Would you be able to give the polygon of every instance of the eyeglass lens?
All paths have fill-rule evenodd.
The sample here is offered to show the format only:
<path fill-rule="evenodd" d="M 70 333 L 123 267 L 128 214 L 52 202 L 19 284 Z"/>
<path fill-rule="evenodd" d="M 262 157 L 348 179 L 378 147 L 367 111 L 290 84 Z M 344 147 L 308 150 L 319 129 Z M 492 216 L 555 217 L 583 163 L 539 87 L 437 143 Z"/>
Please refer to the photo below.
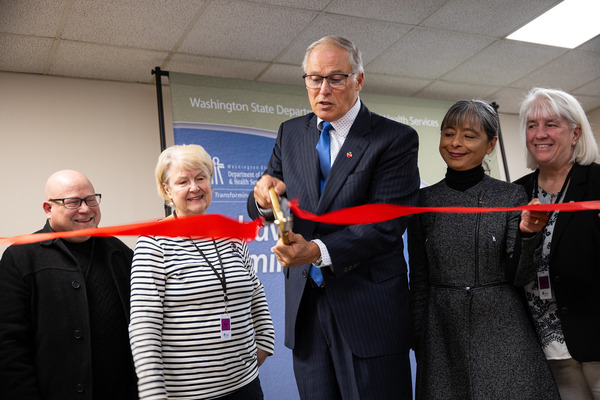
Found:
<path fill-rule="evenodd" d="M 88 207 L 94 207 L 99 205 L 100 201 L 100 195 L 92 195 L 83 199 L 79 198 L 70 198 L 64 199 L 64 207 L 74 209 L 81 207 L 82 201 L 85 202 Z"/>
<path fill-rule="evenodd" d="M 347 77 L 342 74 L 334 74 L 336 75 L 331 75 L 327 77 L 322 77 L 318 75 L 307 75 L 305 78 L 306 87 L 315 89 L 321 87 L 324 79 L 327 79 L 329 85 L 333 88 L 341 88 L 345 87 Z"/>

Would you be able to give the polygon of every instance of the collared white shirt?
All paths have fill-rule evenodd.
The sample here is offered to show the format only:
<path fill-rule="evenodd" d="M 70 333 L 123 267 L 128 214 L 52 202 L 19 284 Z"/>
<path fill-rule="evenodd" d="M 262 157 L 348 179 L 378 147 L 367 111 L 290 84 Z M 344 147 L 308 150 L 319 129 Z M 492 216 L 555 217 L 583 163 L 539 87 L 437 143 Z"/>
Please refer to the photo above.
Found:
<path fill-rule="evenodd" d="M 330 136 L 330 154 L 331 164 L 332 166 L 360 110 L 361 104 L 360 98 L 357 98 L 357 100 L 352 108 L 343 116 L 339 119 L 331 122 L 332 128 L 329 132 Z M 313 241 L 319 246 L 321 253 L 321 262 L 314 265 L 320 268 L 325 266 L 329 266 L 333 272 L 333 267 L 330 255 L 324 243 L 319 239 L 314 239 Z M 317 117 L 318 128 L 322 131 L 322 126 L 323 120 Z"/>
<path fill-rule="evenodd" d="M 332 128 L 329 132 L 330 136 L 330 152 L 331 164 L 332 166 L 360 110 L 360 99 L 359 97 L 354 105 L 346 114 L 336 121 L 331 122 Z M 317 117 L 318 128 L 322 131 L 322 126 L 323 120 Z"/>

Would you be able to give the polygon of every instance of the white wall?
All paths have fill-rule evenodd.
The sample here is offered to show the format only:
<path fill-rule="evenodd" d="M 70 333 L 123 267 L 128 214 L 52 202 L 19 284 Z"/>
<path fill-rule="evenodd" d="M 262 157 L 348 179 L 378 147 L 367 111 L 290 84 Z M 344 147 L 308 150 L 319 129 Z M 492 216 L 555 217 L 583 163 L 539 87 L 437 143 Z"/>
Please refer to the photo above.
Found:
<path fill-rule="evenodd" d="M 155 85 L 85 80 L 0 72 L 0 176 L 3 188 L 0 198 L 0 236 L 10 236 L 32 232 L 41 228 L 46 221 L 42 208 L 45 181 L 51 173 L 66 168 L 80 170 L 89 177 L 97 192 L 103 194 L 101 227 L 155 219 L 164 215 L 162 202 L 156 193 L 154 181 L 154 167 L 160 151 L 156 94 Z M 166 86 L 165 94 L 168 136 L 172 138 L 169 91 Z M 121 238 L 133 248 L 135 237 Z"/>
<path fill-rule="evenodd" d="M 43 226 L 45 218 L 41 205 L 44 199 L 44 183 L 48 176 L 55 171 L 67 168 L 80 170 L 88 176 L 98 192 L 103 194 L 101 227 L 156 219 L 164 215 L 162 202 L 156 193 L 153 171 L 160 149 L 155 85 L 62 78 L 36 75 L 0 72 L 0 176 L 3 188 L 0 198 L 0 237 L 34 232 Z M 529 172 L 525 167 L 523 146 L 518 133 L 518 117 L 513 115 L 500 115 L 511 181 Z M 167 84 L 163 88 L 167 137 L 172 140 L 169 88 Z M 600 132 L 600 108 L 589 115 L 597 137 Z M 135 237 L 121 238 L 133 248 Z"/>

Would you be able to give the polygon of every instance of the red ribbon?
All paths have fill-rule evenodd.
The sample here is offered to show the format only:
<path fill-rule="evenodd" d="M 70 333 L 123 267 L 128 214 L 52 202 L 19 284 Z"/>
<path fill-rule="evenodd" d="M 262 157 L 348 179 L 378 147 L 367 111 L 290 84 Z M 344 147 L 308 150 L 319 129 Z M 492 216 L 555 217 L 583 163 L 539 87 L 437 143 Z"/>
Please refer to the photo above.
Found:
<path fill-rule="evenodd" d="M 40 233 L 0 238 L 0 245 L 33 243 L 58 238 L 85 236 L 138 236 L 143 235 L 176 237 L 181 236 L 225 238 L 237 238 L 249 241 L 254 240 L 263 224 L 261 218 L 251 222 L 240 222 L 222 215 L 208 214 L 170 219 L 99 228 L 94 228 L 72 231 Z M 517 207 L 495 207 L 491 208 L 477 207 L 420 207 L 385 204 L 368 204 L 339 210 L 319 216 L 303 210 L 298 207 L 298 201 L 290 201 L 290 208 L 297 217 L 307 220 L 329 224 L 348 225 L 364 224 L 381 222 L 409 215 L 429 212 L 452 213 L 479 213 L 509 211 L 567 211 L 600 210 L 600 201 L 591 201 L 551 204 L 526 205 Z"/>
<path fill-rule="evenodd" d="M 245 240 L 254 240 L 263 224 L 260 219 L 250 222 L 240 222 L 225 216 L 214 214 L 206 214 L 154 221 L 107 227 L 86 229 L 71 231 L 39 233 L 0 238 L 0 245 L 19 244 L 25 244 L 59 238 L 86 236 L 165 236 L 176 237 L 181 236 L 190 237 L 238 238 Z"/>
<path fill-rule="evenodd" d="M 299 208 L 297 200 L 290 201 L 290 208 L 295 215 L 300 218 L 312 221 L 331 224 L 350 225 L 373 223 L 381 222 L 409 215 L 429 212 L 450 213 L 479 213 L 509 211 L 521 211 L 525 210 L 534 211 L 567 211 L 600 210 L 600 201 L 591 201 L 564 203 L 527 205 L 516 207 L 492 207 L 488 208 L 480 207 L 422 207 L 406 206 L 387 204 L 369 204 L 348 208 L 338 210 L 319 216 L 303 210 Z"/>

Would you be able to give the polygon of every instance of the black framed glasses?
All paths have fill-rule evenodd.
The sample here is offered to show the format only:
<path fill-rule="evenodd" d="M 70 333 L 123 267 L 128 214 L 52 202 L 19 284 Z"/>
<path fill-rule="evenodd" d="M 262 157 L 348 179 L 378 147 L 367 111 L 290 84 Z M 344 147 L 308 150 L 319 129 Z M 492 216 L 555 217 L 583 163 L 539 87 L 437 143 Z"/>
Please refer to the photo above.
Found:
<path fill-rule="evenodd" d="M 345 87 L 347 80 L 347 78 L 356 74 L 355 72 L 348 74 L 332 74 L 327 76 L 313 75 L 303 75 L 305 82 L 306 87 L 310 89 L 320 89 L 325 79 L 332 89 L 333 88 L 340 89 Z"/>
<path fill-rule="evenodd" d="M 88 207 L 94 207 L 99 205 L 101 201 L 101 194 L 95 194 L 82 198 L 73 197 L 67 198 L 49 199 L 46 201 L 55 202 L 61 202 L 65 208 L 70 209 L 79 209 L 84 201 Z"/>

